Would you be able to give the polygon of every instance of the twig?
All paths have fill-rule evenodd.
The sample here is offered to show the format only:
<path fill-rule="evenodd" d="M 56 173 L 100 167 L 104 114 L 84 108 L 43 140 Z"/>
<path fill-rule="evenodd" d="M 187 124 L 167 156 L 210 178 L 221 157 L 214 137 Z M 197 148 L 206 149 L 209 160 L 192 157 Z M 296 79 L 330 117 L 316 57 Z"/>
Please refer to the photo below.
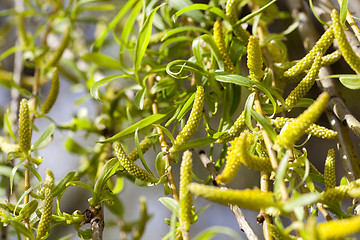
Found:
<path fill-rule="evenodd" d="M 238 223 L 241 230 L 243 230 L 247 237 L 251 240 L 257 240 L 259 239 L 253 230 L 243 214 L 240 208 L 236 205 L 229 205 L 229 206 L 235 217 Z M 214 182 L 214 185 L 218 185 L 215 181 L 217 175 L 218 175 L 214 165 L 206 155 L 204 151 L 200 151 L 199 156 L 200 154 L 200 159 L 204 166 L 208 171 L 210 175 Z M 225 189 L 226 189 L 226 185 L 222 184 L 220 186 Z"/>
<path fill-rule="evenodd" d="M 92 218 L 90 222 L 91 226 L 92 234 L 92 239 L 95 240 L 101 240 L 103 239 L 102 236 L 104 228 L 104 216 L 103 211 L 101 208 L 96 215 Z"/>
<path fill-rule="evenodd" d="M 360 43 L 360 30 L 357 24 L 351 14 L 350 10 L 348 8 L 347 10 L 347 14 L 346 19 L 349 25 L 350 25 L 358 40 Z M 343 1 L 342 0 L 338 0 L 339 5 L 341 6 Z"/>

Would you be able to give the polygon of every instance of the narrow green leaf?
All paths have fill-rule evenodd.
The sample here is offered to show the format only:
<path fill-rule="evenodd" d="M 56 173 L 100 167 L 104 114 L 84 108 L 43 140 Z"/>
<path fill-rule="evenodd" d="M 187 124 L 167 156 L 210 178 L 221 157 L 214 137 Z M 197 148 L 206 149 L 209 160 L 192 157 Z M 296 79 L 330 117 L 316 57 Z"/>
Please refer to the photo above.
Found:
<path fill-rule="evenodd" d="M 170 108 L 164 111 L 164 112 L 152 115 L 138 122 L 124 130 L 114 135 L 114 136 L 103 141 L 101 141 L 101 143 L 112 142 L 123 139 L 127 137 L 136 131 L 136 128 L 140 130 L 152 125 L 153 124 L 159 123 L 165 120 L 171 116 L 174 112 L 175 108 Z"/>
<path fill-rule="evenodd" d="M 162 197 L 158 199 L 163 205 L 169 209 L 172 213 L 177 215 L 179 212 L 180 208 L 179 204 L 175 199 L 168 197 Z"/>
<path fill-rule="evenodd" d="M 136 129 L 134 139 L 135 137 L 135 142 L 137 151 L 139 155 L 140 161 L 141 159 L 142 164 L 147 171 L 153 176 L 154 176 L 154 175 L 148 166 L 146 162 L 141 149 L 139 140 L 138 135 L 138 129 Z"/>
<path fill-rule="evenodd" d="M 19 143 L 19 141 L 16 137 L 13 131 L 12 130 L 10 120 L 10 111 L 8 108 L 5 115 L 5 121 L 8 132 L 15 142 Z"/>
<path fill-rule="evenodd" d="M 32 146 L 31 150 L 37 150 L 42 148 L 46 146 L 51 140 L 53 133 L 55 129 L 55 124 L 53 123 L 51 123 L 45 130 L 40 137 L 36 140 Z M 46 144 L 43 144 L 44 143 Z"/>
<path fill-rule="evenodd" d="M 348 8 L 348 0 L 342 0 L 340 12 L 340 19 L 341 23 L 343 23 L 347 20 L 346 19 Z"/>
<path fill-rule="evenodd" d="M 123 75 L 115 75 L 106 77 L 98 81 L 93 83 L 90 89 L 90 95 L 95 99 L 102 102 L 99 95 L 99 87 L 107 83 L 119 78 L 126 78 L 130 76 L 126 74 Z"/>
<path fill-rule="evenodd" d="M 205 137 L 203 138 L 199 138 L 189 142 L 183 145 L 180 150 L 184 150 L 193 149 L 201 147 L 206 146 L 216 141 L 217 140 L 211 137 Z"/>
<path fill-rule="evenodd" d="M 0 62 L 7 57 L 12 54 L 18 51 L 21 51 L 26 49 L 26 46 L 15 46 L 13 47 L 12 47 L 8 49 L 0 55 Z"/>
<path fill-rule="evenodd" d="M 26 226 L 19 222 L 14 220 L 9 220 L 9 224 L 15 229 L 17 233 L 19 233 L 28 238 L 31 240 L 35 240 L 34 236 L 31 231 L 27 228 L 26 227 Z"/>
<path fill-rule="evenodd" d="M 216 60 L 220 70 L 223 71 L 224 69 L 224 64 L 222 56 L 220 50 L 219 50 L 217 45 L 214 40 L 210 35 L 206 34 L 200 37 L 210 48 L 210 49 Z"/>
<path fill-rule="evenodd" d="M 35 169 L 31 166 L 27 164 L 22 165 L 31 172 L 38 180 L 40 183 L 42 180 L 42 179 L 40 175 L 36 169 Z"/>
<path fill-rule="evenodd" d="M 74 140 L 70 137 L 65 141 L 65 147 L 69 152 L 79 154 L 85 154 L 91 152 L 91 151 L 85 148 L 80 145 Z"/>
<path fill-rule="evenodd" d="M 94 192 L 92 187 L 91 187 L 87 184 L 83 182 L 77 181 L 70 181 L 65 185 L 68 186 L 75 186 L 83 188 L 87 190 L 92 193 Z"/>
<path fill-rule="evenodd" d="M 193 37 L 181 36 L 180 37 L 176 37 L 165 40 L 163 44 L 161 46 L 159 50 L 161 52 L 163 52 L 165 48 L 172 44 L 175 43 L 177 43 L 185 41 L 189 41 L 189 42 L 193 41 Z"/>
<path fill-rule="evenodd" d="M 171 76 L 178 79 L 184 79 L 189 77 L 187 75 L 183 76 L 182 77 L 183 70 L 185 70 L 189 72 L 194 72 L 206 76 L 210 74 L 203 68 L 198 64 L 190 61 L 184 60 L 176 60 L 169 63 L 166 68 L 166 72 Z"/>
<path fill-rule="evenodd" d="M 165 174 L 165 169 L 166 163 L 165 161 L 164 154 L 165 153 L 161 152 L 157 155 L 156 160 L 156 169 L 159 176 L 161 176 Z"/>
<path fill-rule="evenodd" d="M 252 123 L 251 120 L 251 112 L 253 109 L 254 100 L 255 96 L 255 93 L 251 93 L 248 97 L 245 104 L 244 108 L 245 114 L 245 122 L 247 126 L 251 129 L 253 129 Z"/>
<path fill-rule="evenodd" d="M 225 20 L 228 20 L 228 18 L 222 10 L 216 7 L 207 5 L 208 4 L 204 4 L 198 3 L 200 4 L 193 4 L 176 12 L 173 17 L 174 21 L 182 14 L 183 14 L 190 11 L 197 10 L 205 10 L 215 14 Z"/>
<path fill-rule="evenodd" d="M 315 202 L 320 198 L 320 194 L 318 193 L 312 192 L 314 193 L 304 193 L 295 199 L 292 199 L 284 204 L 282 208 L 284 211 L 289 212 L 293 211 L 295 208 L 300 207 L 306 206 Z"/>
<path fill-rule="evenodd" d="M 330 25 L 325 22 L 317 15 L 313 5 L 313 0 L 309 0 L 309 4 L 312 11 L 312 12 L 316 18 L 322 25 L 330 27 Z"/>
<path fill-rule="evenodd" d="M 120 62 L 101 53 L 100 53 L 94 52 L 96 53 L 85 53 L 82 57 L 83 60 L 95 63 L 96 64 L 101 67 L 104 67 L 108 69 L 114 69 L 121 70 L 122 68 L 122 66 Z"/>
<path fill-rule="evenodd" d="M 195 91 L 188 99 L 182 107 L 180 113 L 178 114 L 176 119 L 179 120 L 181 120 L 185 115 L 192 107 L 192 105 L 194 101 L 195 97 Z"/>
<path fill-rule="evenodd" d="M 135 72 L 138 72 L 140 68 L 141 62 L 149 43 L 152 29 L 152 27 L 154 16 L 157 10 L 165 4 L 166 3 L 164 3 L 152 10 L 148 17 L 144 22 L 140 30 L 135 47 L 135 55 L 134 66 Z"/>
<path fill-rule="evenodd" d="M 175 140 L 173 136 L 169 130 L 161 125 L 157 124 L 156 123 L 156 127 L 159 127 L 165 134 L 170 140 L 172 142 L 172 144 Z"/>
<path fill-rule="evenodd" d="M 274 193 L 278 193 L 280 189 L 280 184 L 284 179 L 287 168 L 288 161 L 289 157 L 289 152 L 287 151 L 282 158 L 279 164 L 279 166 L 276 173 L 276 176 L 274 184 Z"/>
<path fill-rule="evenodd" d="M 53 188 L 52 193 L 52 197 L 56 197 L 62 193 L 66 188 L 66 184 L 74 179 L 75 175 L 76 175 L 76 171 L 72 171 L 68 173 L 67 173 L 64 178 L 63 177 L 57 185 Z"/>
<path fill-rule="evenodd" d="M 170 36 L 187 31 L 195 31 L 202 32 L 208 34 L 212 34 L 209 31 L 201 27 L 189 26 L 181 26 L 183 27 L 178 27 L 173 29 L 166 33 L 164 37 L 163 37 L 161 41 L 163 41 L 170 37 Z"/>
<path fill-rule="evenodd" d="M 219 234 L 223 234 L 228 236 L 235 240 L 239 240 L 242 239 L 240 235 L 232 229 L 228 227 L 216 226 L 205 229 L 194 237 L 194 240 L 206 240 L 211 239 L 215 236 Z"/>
<path fill-rule="evenodd" d="M 17 170 L 21 165 L 24 161 L 25 160 L 22 160 L 12 168 L 10 177 L 9 182 L 10 180 L 10 194 L 12 194 L 13 185 L 13 181 L 15 174 L 17 171 Z"/>
<path fill-rule="evenodd" d="M 346 87 L 353 90 L 360 89 L 360 75 L 350 75 L 346 76 L 343 76 L 339 78 L 340 82 Z"/>
<path fill-rule="evenodd" d="M 21 220 L 27 217 L 31 217 L 29 216 L 37 209 L 38 205 L 38 201 L 37 200 L 33 200 L 29 202 L 20 210 L 19 215 L 19 219 L 21 219 Z"/>
<path fill-rule="evenodd" d="M 273 142 L 276 140 L 277 135 L 272 126 L 270 122 L 268 121 L 262 116 L 254 110 L 252 110 L 251 113 L 253 116 L 260 124 L 263 128 L 269 135 Z"/>
<path fill-rule="evenodd" d="M 140 90 L 136 93 L 134 100 L 134 104 L 140 109 L 143 109 L 143 106 L 146 94 L 146 89 L 144 88 Z"/>
<path fill-rule="evenodd" d="M 278 0 L 273 0 L 261 8 L 254 12 L 250 14 L 249 14 L 241 19 L 233 25 L 233 29 L 236 25 L 237 26 L 248 21 L 252 18 L 258 15 L 262 12 L 264 11 Z"/>

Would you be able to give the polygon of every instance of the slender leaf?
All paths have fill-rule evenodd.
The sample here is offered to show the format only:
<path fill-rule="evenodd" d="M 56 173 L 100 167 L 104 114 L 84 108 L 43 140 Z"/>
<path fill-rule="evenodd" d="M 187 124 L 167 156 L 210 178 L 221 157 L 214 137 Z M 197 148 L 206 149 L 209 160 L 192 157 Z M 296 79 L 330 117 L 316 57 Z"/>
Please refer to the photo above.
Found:
<path fill-rule="evenodd" d="M 340 19 L 341 23 L 343 23 L 347 20 L 346 19 L 348 8 L 348 0 L 342 0 L 340 12 Z"/>
<path fill-rule="evenodd" d="M 45 130 L 40 137 L 36 140 L 32 146 L 32 150 L 36 150 L 41 148 L 44 147 L 44 142 L 45 144 L 45 147 L 51 138 L 55 129 L 55 124 L 53 123 L 51 123 Z"/>
<path fill-rule="evenodd" d="M 30 230 L 23 224 L 17 221 L 13 220 L 9 220 L 9 224 L 15 229 L 17 233 L 19 233 L 28 238 L 31 240 L 35 240 L 34 236 Z"/>
<path fill-rule="evenodd" d="M 184 150 L 193 149 L 206 146 L 216 141 L 217 140 L 211 137 L 205 137 L 203 138 L 199 138 L 189 142 L 183 145 L 180 150 Z"/>
<path fill-rule="evenodd" d="M 320 198 L 320 194 L 318 193 L 312 192 L 314 193 L 304 193 L 295 199 L 292 199 L 284 204 L 282 208 L 284 211 L 289 212 L 293 211 L 295 208 L 300 207 L 306 206 L 315 202 Z"/>
<path fill-rule="evenodd" d="M 121 70 L 122 68 L 122 66 L 120 62 L 112 58 L 100 53 L 94 52 L 96 53 L 85 53 L 82 57 L 83 60 L 87 61 L 92 62 L 98 65 L 98 66 L 110 69 L 114 69 Z"/>
<path fill-rule="evenodd" d="M 10 120 L 10 111 L 9 108 L 6 112 L 5 117 L 5 121 L 7 129 L 10 135 L 13 139 L 15 142 L 19 143 L 19 141 L 16 137 L 13 131 L 12 130 Z"/>
<path fill-rule="evenodd" d="M 278 170 L 277 168 L 276 176 L 274 184 L 274 192 L 277 193 L 278 193 L 280 189 L 280 185 L 281 183 L 284 179 L 287 168 L 288 161 L 290 154 L 289 156 L 289 152 L 286 152 L 282 158 L 279 165 Z"/>
<path fill-rule="evenodd" d="M 172 36 L 176 34 L 181 33 L 185 31 L 196 31 L 205 33 L 210 34 L 212 34 L 209 31 L 201 27 L 191 26 L 183 26 L 171 30 L 165 34 L 161 41 L 163 41 Z"/>
<path fill-rule="evenodd" d="M 242 239 L 238 233 L 232 229 L 228 227 L 216 226 L 205 229 L 194 237 L 194 240 L 206 240 L 211 239 L 215 236 L 219 234 L 227 235 L 233 239 L 238 240 Z"/>
<path fill-rule="evenodd" d="M 255 93 L 251 93 L 248 97 L 245 104 L 244 108 L 245 114 L 245 122 L 247 126 L 251 129 L 253 129 L 253 127 L 251 121 L 251 112 L 253 109 L 254 100 L 255 96 Z"/>
<path fill-rule="evenodd" d="M 136 129 L 134 139 L 135 137 L 135 142 L 137 151 L 140 159 L 142 163 L 142 164 L 147 171 L 152 175 L 154 176 L 154 175 L 148 166 L 146 162 L 141 149 L 139 140 L 138 135 L 138 129 Z"/>
<path fill-rule="evenodd" d="M 156 160 L 156 169 L 159 176 L 161 176 L 165 174 L 166 160 L 165 162 L 164 154 L 165 153 L 161 152 L 157 155 Z"/>
<path fill-rule="evenodd" d="M 35 169 L 31 166 L 27 164 L 22 165 L 27 169 L 37 178 L 39 182 L 42 182 L 42 179 L 40 175 L 37 171 L 36 169 Z"/>
<path fill-rule="evenodd" d="M 193 4 L 176 12 L 173 17 L 175 21 L 181 14 L 183 14 L 190 11 L 197 10 L 205 10 L 215 14 L 225 20 L 228 20 L 228 18 L 222 10 L 216 7 L 207 5 L 208 4 L 204 4 L 198 3 L 200 4 Z"/>
<path fill-rule="evenodd" d="M 116 79 L 121 78 L 126 78 L 130 76 L 126 74 L 123 75 L 115 75 L 106 77 L 92 84 L 91 88 L 90 89 L 90 95 L 95 99 L 102 102 L 99 95 L 99 87 Z"/>
<path fill-rule="evenodd" d="M 241 19 L 233 25 L 233 27 L 237 26 L 248 21 L 252 18 L 258 15 L 262 12 L 264 11 L 278 0 L 273 0 L 261 8 L 254 12 L 250 14 L 249 14 Z"/>
<path fill-rule="evenodd" d="M 158 199 L 160 200 L 159 201 L 166 207 L 174 214 L 178 214 L 180 209 L 179 204 L 175 199 L 168 197 L 162 197 Z"/>
<path fill-rule="evenodd" d="M 62 193 L 66 188 L 66 184 L 74 179 L 75 175 L 76 175 L 76 171 L 72 171 L 68 173 L 67 173 L 63 179 L 53 188 L 52 193 L 52 197 L 56 197 Z"/>
<path fill-rule="evenodd" d="M 268 121 L 262 116 L 254 110 L 252 110 L 251 113 L 254 117 L 260 124 L 263 128 L 269 135 L 273 142 L 276 140 L 277 135 L 272 126 L 270 122 Z"/>

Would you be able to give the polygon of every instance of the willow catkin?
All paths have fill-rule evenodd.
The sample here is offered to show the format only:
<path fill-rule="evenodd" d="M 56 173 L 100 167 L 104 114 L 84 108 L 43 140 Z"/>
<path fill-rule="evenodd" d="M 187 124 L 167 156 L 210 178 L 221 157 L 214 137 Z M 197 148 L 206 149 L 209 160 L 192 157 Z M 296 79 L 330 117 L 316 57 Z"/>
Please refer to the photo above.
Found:
<path fill-rule="evenodd" d="M 149 137 L 145 137 L 143 141 L 140 142 L 140 148 L 142 153 L 145 153 L 152 145 L 153 144 Z M 139 158 L 139 154 L 136 148 L 128 154 L 128 158 L 130 161 L 134 161 L 138 159 Z"/>
<path fill-rule="evenodd" d="M 267 225 L 268 230 L 273 237 L 278 240 L 296 240 L 297 238 L 297 237 L 287 234 L 284 233 L 280 231 L 277 227 L 270 223 Z"/>
<path fill-rule="evenodd" d="M 262 69 L 263 67 L 263 63 L 261 50 L 258 38 L 255 36 L 251 36 L 249 39 L 247 49 L 247 65 L 249 70 L 250 78 L 259 81 L 261 81 L 263 77 L 264 73 Z"/>
<path fill-rule="evenodd" d="M 325 163 L 324 173 L 324 177 L 325 189 L 328 190 L 328 189 L 336 187 L 336 183 L 335 164 L 335 153 L 334 149 L 330 149 L 328 152 L 327 157 Z"/>
<path fill-rule="evenodd" d="M 347 185 L 344 185 L 335 187 L 328 189 L 324 192 L 321 193 L 319 201 L 320 202 L 327 204 L 330 203 L 336 203 L 343 200 L 350 198 L 350 191 L 356 188 L 359 188 L 360 186 L 360 179 L 357 180 L 352 182 Z"/>
<path fill-rule="evenodd" d="M 244 208 L 252 210 L 257 210 L 264 209 L 270 207 L 280 208 L 282 205 L 282 203 L 275 201 L 273 193 L 269 192 L 263 192 L 257 189 L 247 189 L 243 190 L 221 189 L 217 187 L 204 185 L 195 183 L 191 183 L 188 187 L 191 192 L 196 195 L 218 203 L 227 205 L 230 204 L 239 206 L 240 208 Z"/>
<path fill-rule="evenodd" d="M 52 82 L 49 94 L 46 99 L 41 108 L 43 113 L 45 113 L 45 114 L 49 112 L 57 99 L 59 91 L 60 84 L 59 79 L 59 73 L 57 68 L 54 68 L 53 73 Z"/>
<path fill-rule="evenodd" d="M 240 135 L 241 131 L 243 131 L 244 127 L 246 126 L 245 119 L 245 111 L 243 111 L 237 119 L 233 125 L 229 130 L 229 131 L 220 136 L 216 141 L 216 143 L 220 144 L 221 143 L 226 143 L 238 136 Z"/>
<path fill-rule="evenodd" d="M 22 99 L 20 103 L 19 118 L 19 130 L 18 128 L 19 142 L 20 150 L 24 152 L 28 152 L 30 150 L 31 144 L 31 138 L 30 117 L 30 112 L 28 102 L 26 99 Z"/>
<path fill-rule="evenodd" d="M 157 183 L 158 179 L 151 175 L 143 169 L 136 165 L 133 161 L 129 160 L 124 150 L 119 142 L 115 142 L 114 145 L 115 153 L 120 163 L 130 175 L 145 182 Z"/>
<path fill-rule="evenodd" d="M 187 189 L 188 185 L 192 182 L 192 153 L 189 151 L 185 151 L 183 154 L 180 171 L 180 189 L 179 193 L 180 199 L 180 218 L 181 222 L 183 225 L 184 230 L 189 231 L 192 217 L 192 209 L 193 203 L 192 196 L 191 192 Z"/>
<path fill-rule="evenodd" d="M 325 55 L 322 57 L 321 66 L 326 66 L 330 65 L 334 63 L 340 59 L 342 55 L 341 51 L 337 50 L 329 54 Z"/>
<path fill-rule="evenodd" d="M 204 89 L 202 86 L 198 86 L 197 89 L 194 102 L 189 118 L 181 132 L 178 134 L 175 140 L 173 145 L 169 151 L 171 152 L 175 152 L 181 149 L 181 147 L 191 139 L 195 132 L 201 120 L 205 96 Z"/>
<path fill-rule="evenodd" d="M 288 124 L 287 128 L 282 131 L 277 137 L 275 143 L 275 148 L 284 147 L 288 149 L 293 147 L 296 141 L 300 139 L 301 136 L 305 133 L 306 129 L 308 129 L 310 125 L 318 119 L 327 106 L 330 97 L 327 92 L 323 92 L 309 108 L 305 110 L 302 114 L 293 121 Z"/>
<path fill-rule="evenodd" d="M 332 12 L 331 16 L 334 30 L 335 38 L 336 38 L 338 42 L 339 48 L 345 60 L 353 70 L 359 74 L 360 72 L 360 57 L 355 53 L 347 39 L 339 17 L 339 13 L 334 9 Z"/>
<path fill-rule="evenodd" d="M 44 203 L 43 211 L 40 220 L 37 230 L 37 232 L 36 239 L 39 240 L 43 238 L 47 233 L 50 227 L 52 214 L 53 206 L 53 198 L 51 192 L 54 182 L 54 178 L 53 174 L 50 170 L 46 170 L 46 180 L 44 186 L 43 185 L 45 197 L 43 201 Z"/>
<path fill-rule="evenodd" d="M 238 0 L 228 0 L 226 4 L 226 16 L 229 18 L 230 24 L 234 25 L 238 20 L 237 10 L 236 9 L 240 1 Z M 233 31 L 234 33 L 242 42 L 247 43 L 248 40 L 250 36 L 250 33 L 244 29 L 241 25 L 238 25 L 233 27 Z"/>
<path fill-rule="evenodd" d="M 317 225 L 317 230 L 321 239 L 337 239 L 342 238 L 360 231 L 360 215 L 356 215 L 358 216 L 354 216 L 340 220 L 335 220 L 327 222 L 324 222 Z"/>
<path fill-rule="evenodd" d="M 237 74 L 237 72 L 233 64 L 229 55 L 225 44 L 224 37 L 222 30 L 222 24 L 220 20 L 217 20 L 214 24 L 214 40 L 218 47 L 222 56 L 224 63 L 225 71 L 228 72 L 232 73 Z"/>
<path fill-rule="evenodd" d="M 64 35 L 57 49 L 49 59 L 46 64 L 47 67 L 52 67 L 56 66 L 70 42 L 71 36 L 71 27 L 67 25 L 64 31 Z"/>
<path fill-rule="evenodd" d="M 334 34 L 333 27 L 328 28 L 326 31 L 316 43 L 314 47 L 309 51 L 309 53 L 292 67 L 285 72 L 284 75 L 286 77 L 292 77 L 297 75 L 301 73 L 310 68 L 316 56 L 319 53 L 323 54 L 329 47 L 333 41 L 334 39 Z"/>

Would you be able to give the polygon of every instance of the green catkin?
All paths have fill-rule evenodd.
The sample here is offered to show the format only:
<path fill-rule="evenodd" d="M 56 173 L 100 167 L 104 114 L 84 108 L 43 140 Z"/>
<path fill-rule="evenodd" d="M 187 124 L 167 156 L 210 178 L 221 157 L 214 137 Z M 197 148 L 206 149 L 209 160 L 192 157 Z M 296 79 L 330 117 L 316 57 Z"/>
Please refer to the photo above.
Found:
<path fill-rule="evenodd" d="M 182 146 L 190 140 L 194 134 L 201 120 L 204 102 L 204 89 L 202 86 L 198 86 L 195 96 L 193 107 L 190 114 L 189 118 L 181 132 L 178 134 L 175 140 L 173 145 L 169 151 L 171 152 L 175 152 L 179 150 Z"/>
<path fill-rule="evenodd" d="M 268 158 L 268 154 L 264 147 L 260 144 L 256 144 L 256 145 L 255 149 L 258 155 L 263 158 Z"/>
<path fill-rule="evenodd" d="M 59 77 L 59 73 L 57 68 L 54 68 L 52 80 L 52 82 L 49 94 L 42 106 L 42 112 L 45 114 L 49 112 L 54 104 L 58 96 L 59 90 L 59 84 L 60 86 Z"/>
<path fill-rule="evenodd" d="M 183 154 L 180 171 L 180 189 L 179 193 L 180 197 L 180 219 L 182 224 L 185 231 L 189 231 L 192 217 L 192 208 L 193 204 L 192 195 L 187 188 L 188 186 L 192 181 L 192 153 L 189 151 L 185 151 Z"/>
<path fill-rule="evenodd" d="M 328 152 L 328 154 L 325 163 L 324 173 L 324 177 L 325 189 L 328 190 L 332 188 L 336 187 L 336 183 L 335 164 L 335 153 L 334 149 L 330 149 Z"/>
<path fill-rule="evenodd" d="M 262 71 L 263 65 L 262 54 L 258 38 L 255 36 L 251 36 L 248 43 L 247 50 L 247 65 L 249 70 L 250 78 L 259 81 L 263 80 L 262 79 L 264 74 L 263 69 Z"/>
<path fill-rule="evenodd" d="M 332 27 L 330 27 L 321 37 L 316 43 L 315 45 L 306 56 L 302 59 L 294 66 L 287 70 L 284 74 L 285 77 L 292 77 L 297 75 L 301 73 L 310 68 L 317 54 L 319 53 L 323 54 L 329 47 L 333 41 L 334 39 L 334 32 Z"/>
<path fill-rule="evenodd" d="M 243 130 L 246 125 L 245 120 L 245 111 L 243 111 L 233 125 L 229 130 L 229 131 L 225 133 L 218 138 L 216 142 L 217 144 L 226 143 L 232 140 L 236 137 L 240 135 L 241 131 Z"/>
<path fill-rule="evenodd" d="M 347 199 L 351 197 L 349 193 L 349 192 L 355 188 L 356 188 L 360 187 L 360 181 L 359 179 L 357 180 L 352 182 L 347 185 L 344 185 L 335 187 L 328 189 L 324 192 L 322 192 L 320 197 L 319 202 L 326 203 L 324 204 L 332 203 L 336 203 L 343 200 Z"/>
<path fill-rule="evenodd" d="M 52 67 L 56 66 L 64 52 L 68 45 L 70 41 L 71 31 L 70 32 L 71 28 L 70 26 L 67 26 L 64 31 L 64 35 L 62 40 L 61 40 L 60 44 L 57 49 L 55 53 L 52 55 L 48 61 L 46 66 L 48 67 Z"/>
<path fill-rule="evenodd" d="M 274 201 L 274 197 L 273 193 L 269 192 L 262 192 L 261 190 L 257 189 L 234 190 L 230 189 L 221 189 L 217 187 L 204 185 L 195 183 L 191 183 L 188 187 L 191 192 L 196 195 L 218 203 L 227 205 L 230 204 L 239 206 L 240 208 L 244 208 L 252 210 L 257 210 L 264 209 L 270 207 L 280 208 L 282 205 L 279 201 Z"/>
<path fill-rule="evenodd" d="M 136 165 L 133 161 L 129 160 L 127 156 L 120 143 L 116 142 L 114 145 L 115 153 L 120 163 L 126 170 L 132 176 L 145 182 L 157 183 L 158 179 L 154 177 L 147 172 L 143 169 Z"/>
<path fill-rule="evenodd" d="M 338 42 L 339 48 L 343 56 L 346 61 L 355 72 L 360 73 L 360 57 L 355 53 L 347 39 L 344 30 L 340 21 L 339 15 L 337 11 L 334 8 L 331 15 L 334 31 L 335 36 Z"/>
<path fill-rule="evenodd" d="M 243 132 L 238 138 L 237 141 L 237 145 L 239 153 L 240 161 L 246 166 L 254 170 L 259 171 L 268 172 L 272 172 L 272 166 L 270 161 L 269 158 L 266 158 L 254 155 L 249 153 L 249 149 L 250 147 L 253 143 L 251 139 L 249 139 L 247 132 Z"/>
<path fill-rule="evenodd" d="M 152 146 L 152 142 L 149 137 L 145 137 L 143 141 L 140 142 L 140 148 L 142 153 L 144 153 Z M 128 159 L 131 161 L 135 161 L 139 158 L 139 154 L 136 148 L 133 151 L 128 154 Z"/>
<path fill-rule="evenodd" d="M 325 109 L 330 98 L 328 92 L 323 92 L 309 108 L 305 110 L 302 114 L 293 121 L 288 124 L 287 128 L 282 131 L 277 137 L 274 148 L 284 147 L 288 149 L 293 147 L 295 143 L 305 132 L 310 126 L 314 122 L 320 117 L 322 113 Z"/>
<path fill-rule="evenodd" d="M 20 104 L 19 119 L 19 128 L 18 132 L 19 136 L 19 142 L 20 150 L 24 152 L 28 152 L 30 150 L 31 142 L 31 137 L 30 118 L 30 112 L 28 102 L 26 99 L 22 99 L 22 100 Z"/>
<path fill-rule="evenodd" d="M 326 222 L 321 223 L 317 225 L 317 230 L 321 239 L 337 239 L 342 238 L 360 231 L 360 215 L 356 215 L 358 216 L 353 216 L 349 218 L 346 218 L 341 220 L 337 220 Z"/>
<path fill-rule="evenodd" d="M 311 124 L 309 128 L 307 128 L 305 132 L 306 134 L 310 134 L 317 137 L 324 139 L 332 139 L 336 138 L 338 134 L 337 132 L 327 128 L 320 126 L 316 124 Z M 274 123 L 276 128 L 281 129 L 288 121 L 289 123 L 291 122 L 295 120 L 295 119 L 281 117 L 277 117 L 273 122 Z"/>
<path fill-rule="evenodd" d="M 294 236 L 292 236 L 288 234 L 286 234 L 280 231 L 277 227 L 272 224 L 267 224 L 267 226 L 268 230 L 273 237 L 278 240 L 294 240 L 298 239 Z"/>
<path fill-rule="evenodd" d="M 224 37 L 222 30 L 222 24 L 218 19 L 214 24 L 214 40 L 218 47 L 222 56 L 224 63 L 225 71 L 228 72 L 235 74 L 237 74 L 237 72 L 233 64 L 229 55 L 225 44 Z"/>
<path fill-rule="evenodd" d="M 54 182 L 54 178 L 53 174 L 50 170 L 46 170 L 46 180 L 44 186 L 43 185 L 45 197 L 43 203 L 44 201 L 44 205 L 43 210 L 37 230 L 37 235 L 36 239 L 39 240 L 43 238 L 47 233 L 49 229 L 51 222 L 52 213 L 53 207 L 53 200 L 51 192 Z"/>
<path fill-rule="evenodd" d="M 330 54 L 328 54 L 322 57 L 321 65 L 322 67 L 331 65 L 332 64 L 339 60 L 341 57 L 342 56 L 341 51 L 337 50 L 335 51 Z"/>
<path fill-rule="evenodd" d="M 305 95 L 312 87 L 314 85 L 315 81 L 318 76 L 321 66 L 321 54 L 318 54 L 315 59 L 310 70 L 309 71 L 306 75 L 296 87 L 288 96 L 285 101 L 285 106 L 287 107 L 291 107 L 297 104 Z"/>
<path fill-rule="evenodd" d="M 276 80 L 277 81 L 288 83 L 296 83 L 301 81 L 306 75 L 305 71 L 295 76 L 290 77 L 286 77 L 285 78 L 284 73 L 298 62 L 299 61 L 293 61 L 291 62 L 286 62 L 280 65 L 281 64 L 274 64 L 273 73 L 274 73 L 274 77 Z"/>
<path fill-rule="evenodd" d="M 239 2 L 238 0 L 228 0 L 226 6 L 226 15 L 229 19 L 231 25 L 234 25 L 238 20 L 237 11 L 236 9 Z M 244 29 L 241 25 L 238 25 L 232 28 L 234 33 L 242 42 L 247 43 L 248 40 L 250 36 L 250 33 Z"/>

